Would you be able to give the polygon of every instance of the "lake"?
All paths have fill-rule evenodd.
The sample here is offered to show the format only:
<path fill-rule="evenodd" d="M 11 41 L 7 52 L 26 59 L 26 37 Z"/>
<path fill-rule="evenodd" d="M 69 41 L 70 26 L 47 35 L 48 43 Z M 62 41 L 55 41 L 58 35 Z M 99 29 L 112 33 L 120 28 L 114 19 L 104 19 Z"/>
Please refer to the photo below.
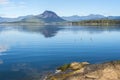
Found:
<path fill-rule="evenodd" d="M 96 63 L 101 63 L 114 60 L 120 60 L 120 27 L 118 26 L 0 26 L 0 80 L 40 80 L 40 78 L 43 74 L 48 72 L 49 71 L 54 71 L 58 66 L 69 63 L 74 62 L 80 62 L 87 61 L 91 63 L 91 64 Z"/>

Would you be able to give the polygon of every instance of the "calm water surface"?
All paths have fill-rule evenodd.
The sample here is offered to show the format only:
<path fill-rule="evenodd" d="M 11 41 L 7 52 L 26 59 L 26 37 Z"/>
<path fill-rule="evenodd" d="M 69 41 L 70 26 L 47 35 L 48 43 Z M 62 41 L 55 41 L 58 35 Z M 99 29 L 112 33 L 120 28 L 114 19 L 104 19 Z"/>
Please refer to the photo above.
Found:
<path fill-rule="evenodd" d="M 87 61 L 91 63 L 99 63 L 114 60 L 120 60 L 120 28 L 117 26 L 109 27 L 105 27 L 99 26 L 101 27 L 83 26 L 0 26 L 0 80 L 40 80 L 41 74 L 46 72 L 47 71 L 55 70 L 56 68 L 57 67 L 66 63 L 74 62 L 77 61 L 81 62 L 83 61 Z"/>

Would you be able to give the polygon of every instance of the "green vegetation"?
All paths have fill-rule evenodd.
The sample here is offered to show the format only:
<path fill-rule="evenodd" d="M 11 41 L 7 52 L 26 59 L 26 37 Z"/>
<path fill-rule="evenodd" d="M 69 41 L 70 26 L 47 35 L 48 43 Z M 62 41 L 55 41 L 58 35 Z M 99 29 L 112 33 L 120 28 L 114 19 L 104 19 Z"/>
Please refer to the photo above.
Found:
<path fill-rule="evenodd" d="M 86 20 L 82 21 L 72 22 L 72 25 L 93 25 L 98 26 L 96 25 L 101 26 L 105 26 L 116 25 L 120 25 L 120 20 L 115 20 L 105 19 L 101 19 L 99 20 Z"/>
<path fill-rule="evenodd" d="M 57 69 L 57 70 L 66 71 L 70 66 L 70 64 L 64 64 L 64 65 L 58 68 Z"/>

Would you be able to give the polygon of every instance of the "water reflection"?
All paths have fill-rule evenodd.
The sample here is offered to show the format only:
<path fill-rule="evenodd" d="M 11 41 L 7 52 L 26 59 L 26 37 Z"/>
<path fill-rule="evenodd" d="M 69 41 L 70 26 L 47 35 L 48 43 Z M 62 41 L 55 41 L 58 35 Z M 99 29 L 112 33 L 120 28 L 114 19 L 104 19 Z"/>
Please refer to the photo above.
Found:
<path fill-rule="evenodd" d="M 33 33 L 39 33 L 43 35 L 44 37 L 48 38 L 56 36 L 58 32 L 63 30 L 64 32 L 65 30 L 74 32 L 85 31 L 92 34 L 93 33 L 100 33 L 106 31 L 120 31 L 120 26 L 73 26 L 75 27 L 71 26 L 0 26 L 0 32 L 7 30 L 15 29 L 21 31 Z M 92 40 L 92 38 L 89 39 Z"/>
<path fill-rule="evenodd" d="M 3 64 L 4 63 L 3 60 L 0 60 L 0 64 Z"/>
<path fill-rule="evenodd" d="M 8 49 L 8 47 L 4 45 L 5 46 L 1 46 L 0 44 L 0 53 L 6 52 Z"/>
<path fill-rule="evenodd" d="M 50 37 L 54 37 L 57 33 L 59 31 L 63 29 L 64 28 L 62 28 L 59 26 L 22 26 L 22 30 L 24 31 L 31 32 L 41 33 L 41 34 L 45 36 L 43 37 L 49 38 Z"/>
<path fill-rule="evenodd" d="M 69 63 L 75 61 L 88 61 L 94 63 L 104 62 L 104 61 L 120 59 L 120 46 L 119 44 L 120 38 L 118 37 L 120 32 L 120 27 L 118 26 L 105 27 L 101 26 L 102 27 L 94 26 L 44 26 L 1 26 L 0 29 L 0 50 L 1 54 L 0 59 L 0 80 L 40 80 L 41 75 L 46 71 L 53 70 L 60 65 L 64 64 L 65 63 Z M 7 46 L 4 45 L 6 44 Z M 9 50 L 7 49 L 10 48 Z M 3 55 L 6 54 L 8 55 Z"/>
<path fill-rule="evenodd" d="M 8 49 L 8 47 L 4 45 L 5 46 L 0 45 L 0 64 L 3 64 L 4 62 L 1 58 L 1 56 L 5 55 L 4 52 L 6 52 Z"/>

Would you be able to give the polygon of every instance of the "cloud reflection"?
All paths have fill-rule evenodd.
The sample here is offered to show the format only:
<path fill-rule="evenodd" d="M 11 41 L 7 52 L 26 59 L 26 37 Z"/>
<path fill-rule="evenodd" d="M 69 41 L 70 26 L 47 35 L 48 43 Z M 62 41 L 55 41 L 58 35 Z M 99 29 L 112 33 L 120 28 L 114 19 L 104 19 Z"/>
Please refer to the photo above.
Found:
<path fill-rule="evenodd" d="M 0 53 L 6 52 L 8 49 L 8 47 L 6 46 L 0 46 Z"/>

